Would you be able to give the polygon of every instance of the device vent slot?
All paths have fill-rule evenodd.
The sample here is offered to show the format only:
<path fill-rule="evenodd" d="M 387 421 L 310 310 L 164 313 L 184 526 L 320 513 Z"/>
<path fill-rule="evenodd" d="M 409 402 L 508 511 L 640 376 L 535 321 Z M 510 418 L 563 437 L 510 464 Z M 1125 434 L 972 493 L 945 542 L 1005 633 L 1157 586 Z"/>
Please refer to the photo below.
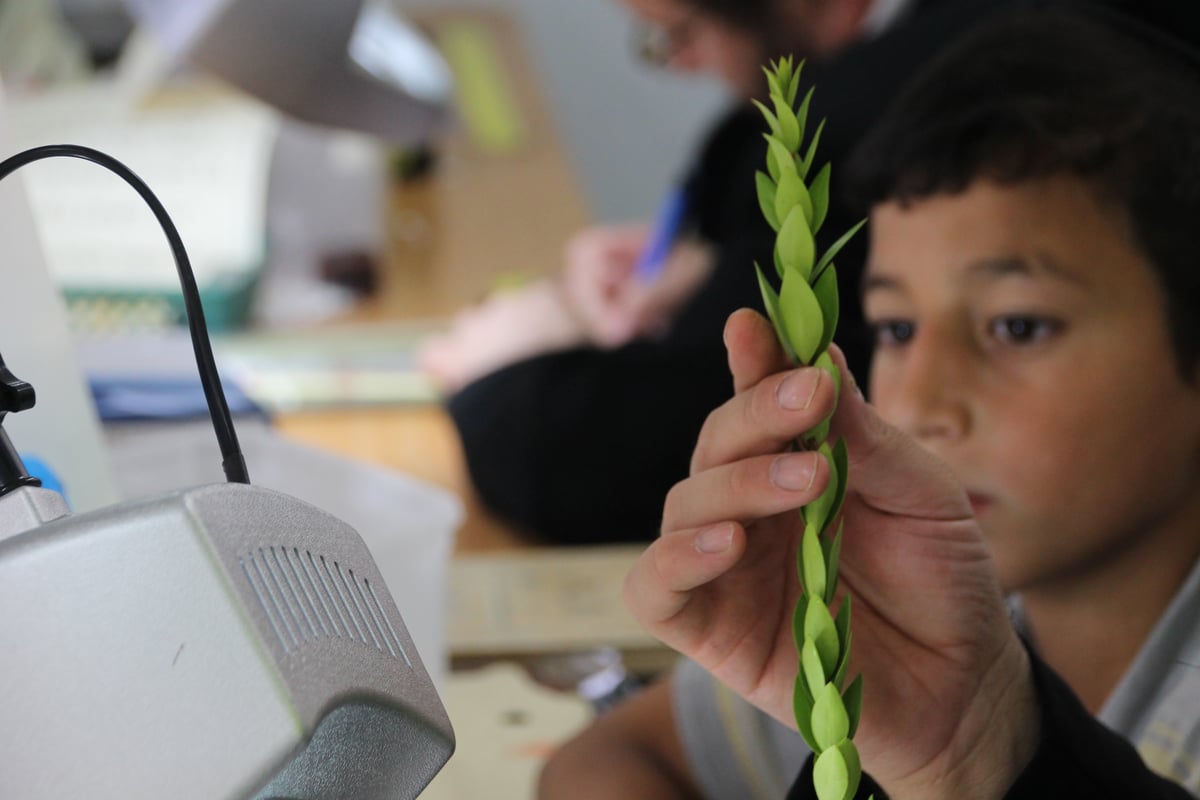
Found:
<path fill-rule="evenodd" d="M 352 569 L 322 555 L 297 548 L 269 546 L 247 554 L 239 559 L 241 567 L 276 637 L 286 653 L 292 653 L 305 643 L 325 638 L 342 638 L 372 647 L 411 666 L 411 662 L 401 642 L 395 626 L 380 602 L 374 586 Z"/>

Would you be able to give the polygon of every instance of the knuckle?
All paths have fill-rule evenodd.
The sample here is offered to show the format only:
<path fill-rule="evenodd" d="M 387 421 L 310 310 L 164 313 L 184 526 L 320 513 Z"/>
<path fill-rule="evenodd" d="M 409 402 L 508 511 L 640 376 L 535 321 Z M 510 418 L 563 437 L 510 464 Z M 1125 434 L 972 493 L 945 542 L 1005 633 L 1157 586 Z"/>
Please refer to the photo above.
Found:
<path fill-rule="evenodd" d="M 708 468 L 713 465 L 715 449 L 713 443 L 719 429 L 721 409 L 717 409 L 709 413 L 701 427 L 690 463 L 689 474 L 694 475 Z"/>
<path fill-rule="evenodd" d="M 665 533 L 676 529 L 677 525 L 676 520 L 680 518 L 680 509 L 687 509 L 686 494 L 686 487 L 688 482 L 684 480 L 674 485 L 668 492 L 664 501 L 661 532 Z"/>
<path fill-rule="evenodd" d="M 755 462 L 739 462 L 730 466 L 723 476 L 724 490 L 729 498 L 737 498 L 743 501 L 759 494 L 761 486 L 761 476 Z"/>
<path fill-rule="evenodd" d="M 771 435 L 776 434 L 779 428 L 778 413 L 778 403 L 776 396 L 779 379 L 773 376 L 772 378 L 761 382 L 751 391 L 747 399 L 742 406 L 742 421 L 749 429 L 762 431 Z"/>

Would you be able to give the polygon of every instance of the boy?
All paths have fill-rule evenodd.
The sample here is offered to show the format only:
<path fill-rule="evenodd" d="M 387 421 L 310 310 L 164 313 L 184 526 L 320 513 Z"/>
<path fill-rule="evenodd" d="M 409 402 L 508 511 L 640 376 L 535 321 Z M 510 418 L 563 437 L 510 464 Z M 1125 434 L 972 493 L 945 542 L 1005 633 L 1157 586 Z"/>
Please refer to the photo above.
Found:
<path fill-rule="evenodd" d="M 872 208 L 872 254 L 864 291 L 866 310 L 879 335 L 872 390 L 880 415 L 908 436 L 880 424 L 850 391 L 844 391 L 837 422 L 851 449 L 852 494 L 847 505 L 842 582 L 855 597 L 854 670 L 866 672 L 867 692 L 858 740 L 865 766 L 893 797 L 1001 797 L 1025 771 L 1012 796 L 1187 796 L 1158 779 L 1068 700 L 1036 661 L 1033 671 L 1006 623 L 995 581 L 1020 599 L 1019 625 L 1038 656 L 1062 676 L 1088 710 L 1138 746 L 1148 766 L 1196 792 L 1200 782 L 1194 755 L 1200 747 L 1200 432 L 1200 278 L 1190 229 L 1200 217 L 1200 80 L 1181 65 L 1092 23 L 1048 14 L 1011 20 L 949 53 L 907 94 L 864 150 L 861 185 Z M 647 626 L 779 719 L 787 721 L 796 659 L 788 622 L 794 595 L 791 557 L 798 534 L 794 509 L 820 492 L 825 465 L 784 446 L 832 407 L 830 383 L 809 369 L 776 376 L 778 354 L 765 323 L 739 314 L 726 330 L 738 396 L 711 416 L 693 458 L 693 476 L 676 488 L 667 502 L 663 533 L 628 579 L 628 600 Z M 912 439 L 949 464 L 965 493 L 911 448 Z M 981 552 L 976 519 L 992 559 Z"/>

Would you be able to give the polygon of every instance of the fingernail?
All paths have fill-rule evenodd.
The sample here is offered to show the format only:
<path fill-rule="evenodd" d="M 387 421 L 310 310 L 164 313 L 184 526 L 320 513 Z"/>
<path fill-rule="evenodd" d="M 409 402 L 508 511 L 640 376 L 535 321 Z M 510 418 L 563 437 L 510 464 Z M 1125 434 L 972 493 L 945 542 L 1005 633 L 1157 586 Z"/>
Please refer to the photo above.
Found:
<path fill-rule="evenodd" d="M 787 410 L 803 410 L 808 408 L 821 381 L 822 369 L 810 368 L 794 372 L 780 384 L 777 390 L 777 401 L 781 407 Z"/>
<path fill-rule="evenodd" d="M 816 465 L 816 454 L 812 453 L 782 455 L 776 458 L 770 467 L 770 478 L 773 484 L 779 488 L 789 491 L 800 491 L 810 488 L 815 477 Z"/>
<path fill-rule="evenodd" d="M 695 537 L 695 547 L 700 553 L 709 554 L 718 554 L 727 551 L 731 546 L 733 534 L 732 525 L 726 523 L 701 530 Z"/>

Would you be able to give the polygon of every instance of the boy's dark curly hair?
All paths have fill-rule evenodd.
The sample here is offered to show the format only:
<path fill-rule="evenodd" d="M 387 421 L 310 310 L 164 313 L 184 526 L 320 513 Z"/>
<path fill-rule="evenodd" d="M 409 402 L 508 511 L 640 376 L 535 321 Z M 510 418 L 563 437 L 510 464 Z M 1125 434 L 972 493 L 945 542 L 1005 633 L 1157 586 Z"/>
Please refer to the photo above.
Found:
<path fill-rule="evenodd" d="M 906 203 L 936 194 L 959 192 L 978 179 L 1010 184 L 1060 174 L 1076 175 L 1127 216 L 1136 244 L 1150 262 L 1163 289 L 1172 348 L 1182 374 L 1191 381 L 1200 363 L 1200 124 L 1200 70 L 1184 49 L 1153 44 L 1145 35 L 1131 36 L 1107 17 L 1058 9 L 1023 10 L 991 21 L 941 54 L 913 81 L 857 151 L 849 167 L 850 195 L 863 209 L 885 201 Z"/>

